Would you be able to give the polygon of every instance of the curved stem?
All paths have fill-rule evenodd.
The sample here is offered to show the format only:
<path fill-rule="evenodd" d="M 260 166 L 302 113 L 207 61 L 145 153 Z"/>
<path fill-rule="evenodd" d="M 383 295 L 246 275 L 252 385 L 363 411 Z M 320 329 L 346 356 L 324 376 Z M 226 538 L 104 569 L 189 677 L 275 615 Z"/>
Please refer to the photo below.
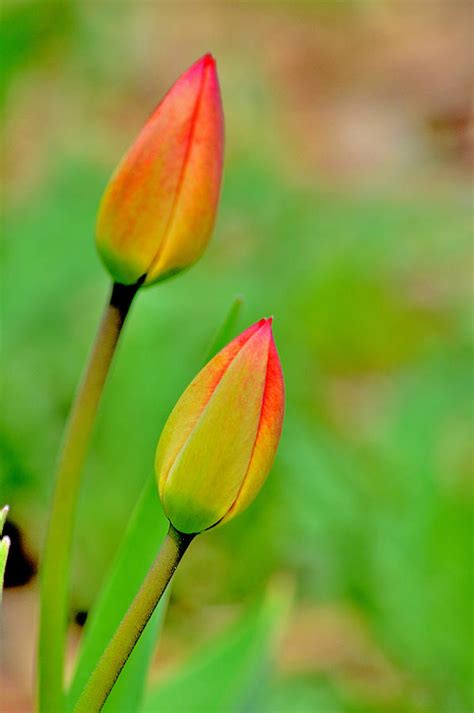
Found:
<path fill-rule="evenodd" d="M 142 585 L 83 690 L 74 709 L 74 713 L 96 713 L 100 711 L 126 662 L 173 575 L 181 559 L 195 535 L 189 535 L 179 532 L 170 524 L 168 533 Z"/>
<path fill-rule="evenodd" d="M 126 286 L 114 283 L 81 383 L 78 388 L 65 431 L 56 471 L 55 486 L 42 560 L 38 665 L 38 701 L 39 711 L 45 713 L 57 713 L 63 710 L 63 677 L 67 622 L 69 565 L 81 472 L 102 392 L 120 334 L 131 304 L 140 284 Z"/>

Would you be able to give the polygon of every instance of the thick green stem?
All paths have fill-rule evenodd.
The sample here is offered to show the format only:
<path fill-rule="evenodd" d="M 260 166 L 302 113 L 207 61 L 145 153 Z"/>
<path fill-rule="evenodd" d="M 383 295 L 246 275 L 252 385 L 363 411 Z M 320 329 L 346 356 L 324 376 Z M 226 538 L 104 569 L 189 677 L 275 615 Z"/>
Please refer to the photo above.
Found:
<path fill-rule="evenodd" d="M 113 686 L 172 577 L 181 559 L 195 535 L 181 534 L 170 524 L 168 533 L 142 585 L 88 681 L 74 709 L 74 713 L 96 713 L 101 710 Z"/>
<path fill-rule="evenodd" d="M 81 472 L 103 388 L 126 316 L 140 283 L 130 286 L 114 284 L 83 377 L 76 394 L 64 435 L 56 472 L 55 487 L 41 566 L 40 620 L 38 662 L 38 705 L 40 713 L 59 713 L 63 711 L 63 673 L 67 625 L 70 557 Z"/>

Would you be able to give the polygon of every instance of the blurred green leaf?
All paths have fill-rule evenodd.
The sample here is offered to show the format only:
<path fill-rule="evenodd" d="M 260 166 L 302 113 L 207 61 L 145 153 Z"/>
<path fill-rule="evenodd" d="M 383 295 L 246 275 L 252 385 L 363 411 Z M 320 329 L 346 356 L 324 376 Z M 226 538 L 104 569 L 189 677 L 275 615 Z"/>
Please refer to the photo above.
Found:
<path fill-rule="evenodd" d="M 267 594 L 262 604 L 246 615 L 233 627 L 208 645 L 203 647 L 167 679 L 156 685 L 146 698 L 142 713 L 175 713 L 180 710 L 189 713 L 225 713 L 238 712 L 257 713 L 261 711 L 272 672 L 276 639 L 287 613 L 291 597 L 287 582 L 278 582 Z"/>
<path fill-rule="evenodd" d="M 242 296 L 238 295 L 234 299 L 222 325 L 217 331 L 207 351 L 205 362 L 206 363 L 235 336 L 236 328 L 241 312 L 243 303 L 244 301 Z"/>
<path fill-rule="evenodd" d="M 372 522 L 377 535 L 372 544 L 371 585 L 373 589 L 375 628 L 397 657 L 422 679 L 428 681 L 434 703 L 442 710 L 469 711 L 472 707 L 472 691 L 469 672 L 472 666 L 471 647 L 473 634 L 472 605 L 474 598 L 474 583 L 472 563 L 472 495 L 470 482 L 472 475 L 472 354 L 454 347 L 446 356 L 436 358 L 398 381 L 396 406 L 390 416 L 381 419 L 379 447 L 391 488 L 391 497 L 372 510 Z"/>
<path fill-rule="evenodd" d="M 297 676 L 282 676 L 272 687 L 267 703 L 262 709 L 261 713 L 302 713 L 352 713 L 353 709 L 343 702 L 334 687 L 329 684 L 325 677 L 306 676 L 301 675 Z M 370 713 L 366 709 L 363 713 Z"/>
<path fill-rule="evenodd" d="M 153 561 L 161 541 L 166 533 L 167 523 L 161 508 L 154 478 L 150 478 L 134 511 L 115 561 L 100 595 L 91 612 L 86 624 L 75 673 L 68 693 L 68 705 L 72 708 L 105 648 L 129 606 Z M 166 605 L 164 598 L 156 609 L 132 655 L 123 670 L 104 710 L 111 712 L 135 710 L 139 705 L 156 636 Z"/>

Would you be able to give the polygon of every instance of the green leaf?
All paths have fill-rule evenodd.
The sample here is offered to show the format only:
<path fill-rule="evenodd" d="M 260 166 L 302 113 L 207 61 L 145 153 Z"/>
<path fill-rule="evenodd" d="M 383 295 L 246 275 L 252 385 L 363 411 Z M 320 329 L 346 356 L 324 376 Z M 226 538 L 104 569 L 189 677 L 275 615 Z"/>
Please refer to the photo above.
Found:
<path fill-rule="evenodd" d="M 68 695 L 68 705 L 73 707 L 96 664 L 130 604 L 153 561 L 161 541 L 165 535 L 167 523 L 162 512 L 154 479 L 150 477 L 145 486 L 129 525 L 111 572 L 86 624 L 83 640 L 76 669 Z M 166 600 L 163 599 L 154 613 L 133 653 L 124 668 L 104 709 L 109 712 L 116 711 L 133 711 L 140 703 L 148 666 L 161 619 L 166 606 Z"/>
<path fill-rule="evenodd" d="M 155 686 L 146 698 L 141 713 L 175 713 L 182 711 L 188 713 L 225 713 L 242 711 L 249 713 L 262 711 L 263 700 L 266 695 L 273 663 L 273 654 L 278 633 L 289 608 L 290 592 L 286 582 L 271 588 L 262 603 L 244 616 L 239 622 L 209 645 L 201 649 L 167 679 Z"/>
<path fill-rule="evenodd" d="M 6 536 L 0 539 L 0 604 L 2 599 L 3 585 L 6 562 L 9 550 L 10 544 L 10 538 Z M 4 506 L 0 511 L 0 535 L 1 535 L 6 518 L 8 514 L 9 508 L 8 506 Z"/>
<path fill-rule="evenodd" d="M 103 709 L 107 713 L 128 713 L 139 710 L 143 698 L 148 670 L 154 649 L 165 614 L 169 597 L 169 589 L 164 595 L 156 609 L 149 623 L 142 634 L 129 659 L 124 670 L 119 677 L 106 702 Z"/>
<path fill-rule="evenodd" d="M 236 328 L 240 315 L 243 303 L 243 295 L 237 295 L 234 299 L 222 324 L 216 332 L 207 352 L 207 357 L 204 362 L 207 362 L 231 340 L 235 334 Z"/>
<path fill-rule="evenodd" d="M 73 707 L 95 666 L 135 595 L 152 563 L 166 531 L 167 524 L 161 509 L 154 477 L 150 477 L 144 487 L 112 569 L 99 597 L 92 610 L 86 625 L 75 673 L 68 693 L 68 704 Z M 104 707 L 106 713 L 129 713 L 139 709 L 145 685 L 147 672 L 160 625 L 166 608 L 167 597 L 164 597 L 158 606 L 116 683 Z M 207 359 L 211 357 L 232 337 L 242 304 L 242 297 L 236 297 L 213 341 Z"/>

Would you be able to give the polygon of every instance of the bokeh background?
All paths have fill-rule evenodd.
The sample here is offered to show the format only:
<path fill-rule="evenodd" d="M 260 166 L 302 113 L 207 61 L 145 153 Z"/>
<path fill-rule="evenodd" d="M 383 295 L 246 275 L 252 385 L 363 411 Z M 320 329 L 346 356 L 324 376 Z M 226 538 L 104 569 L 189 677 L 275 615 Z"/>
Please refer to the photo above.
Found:
<path fill-rule="evenodd" d="M 0 36 L 3 44 L 1 95 L 3 190 L 1 498 L 11 506 L 10 533 L 14 541 L 4 602 L 1 713 L 30 711 L 38 567 L 57 448 L 72 396 L 109 287 L 93 243 L 96 209 L 109 174 L 164 91 L 199 55 L 211 50 L 218 61 L 226 118 L 225 180 L 215 237 L 203 259 L 190 272 L 139 294 L 108 383 L 86 468 L 76 540 L 71 609 L 71 651 L 111 562 L 140 489 L 152 469 L 156 439 L 176 399 L 202 363 L 212 338 L 237 293 L 245 298 L 238 329 L 271 313 L 287 383 L 287 414 L 278 458 L 264 490 L 251 508 L 228 526 L 199 538 L 178 573 L 150 677 L 158 689 L 159 710 L 174 713 L 253 711 L 257 713 L 422 712 L 457 713 L 472 710 L 472 428 L 471 159 L 472 3 L 461 0 L 328 0 L 324 2 L 3 2 Z M 211 692 L 218 681 L 225 682 L 225 695 L 217 701 Z"/>

